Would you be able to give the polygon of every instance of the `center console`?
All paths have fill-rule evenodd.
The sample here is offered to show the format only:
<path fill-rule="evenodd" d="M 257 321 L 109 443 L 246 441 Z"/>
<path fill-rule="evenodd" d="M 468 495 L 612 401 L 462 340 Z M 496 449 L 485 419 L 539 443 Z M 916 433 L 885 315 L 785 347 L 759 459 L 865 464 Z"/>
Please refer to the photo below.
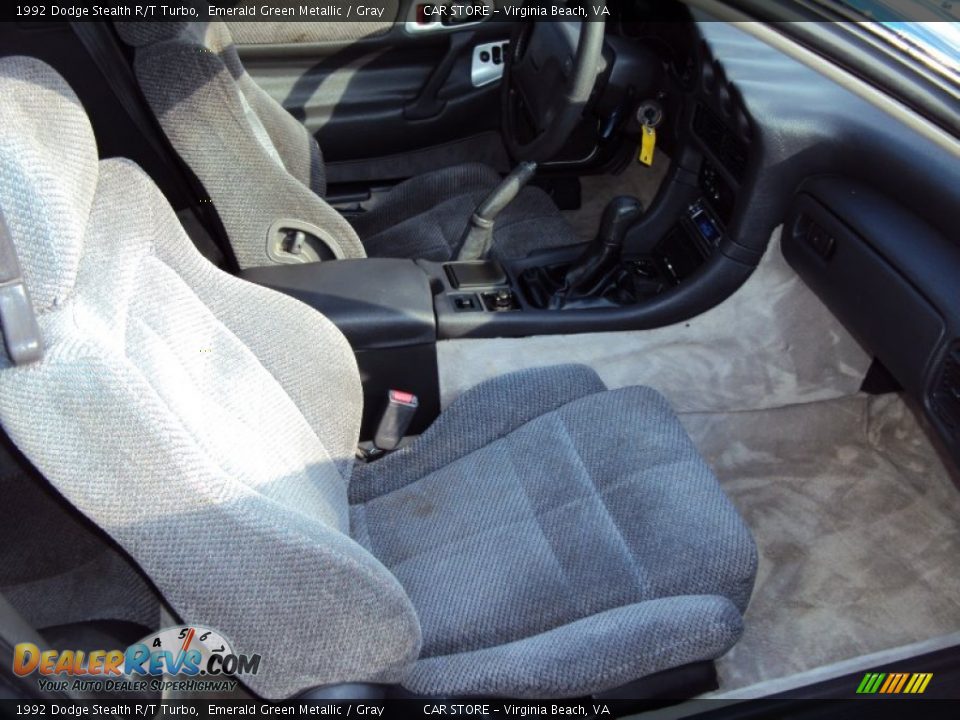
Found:
<path fill-rule="evenodd" d="M 317 263 L 276 265 L 242 270 L 240 277 L 291 296 L 317 309 L 341 330 L 354 350 L 363 386 L 364 409 L 360 436 L 364 441 L 372 437 L 384 408 L 389 389 L 398 389 L 415 394 L 419 400 L 419 408 L 409 429 L 410 434 L 419 433 L 429 425 L 440 411 L 436 351 L 437 329 L 430 278 L 411 260 L 370 258 Z"/>
<path fill-rule="evenodd" d="M 575 298 L 566 298 L 560 303 L 556 292 L 562 286 L 564 275 L 569 271 L 570 263 L 563 260 L 525 267 L 518 277 L 521 292 L 531 306 L 542 309 L 570 310 L 631 305 L 639 303 L 678 285 L 699 268 L 717 248 L 722 234 L 721 225 L 707 205 L 701 200 L 691 205 L 683 216 L 649 252 L 635 253 L 625 252 L 590 292 Z"/>
<path fill-rule="evenodd" d="M 668 193 L 672 202 L 645 214 L 633 198 L 616 198 L 607 208 L 597 236 L 591 243 L 543 251 L 519 260 L 500 262 L 493 260 L 437 262 L 421 260 L 375 258 L 253 268 L 241 271 L 242 278 L 288 294 L 316 308 L 341 329 L 354 349 L 364 386 L 365 408 L 361 437 L 371 437 L 391 388 L 417 394 L 420 406 L 409 433 L 421 432 L 439 412 L 436 341 L 460 338 L 508 337 L 643 329 L 682 321 L 712 306 L 743 281 L 750 269 L 724 255 L 725 219 L 731 205 L 725 181 L 705 163 L 698 174 L 688 172 Z"/>
<path fill-rule="evenodd" d="M 574 246 L 535 253 L 524 259 L 504 262 L 486 261 L 436 263 L 422 261 L 418 263 L 431 279 L 439 338 L 486 337 L 613 330 L 642 327 L 647 313 L 660 314 L 660 325 L 670 321 L 669 299 L 684 293 L 684 284 L 696 273 L 723 273 L 729 269 L 720 250 L 733 200 L 729 187 L 718 173 L 705 161 L 694 188 L 689 186 L 686 201 L 668 222 L 662 222 L 656 236 L 643 247 L 625 240 L 627 231 L 637 223 L 624 197 L 613 200 L 606 211 L 596 240 L 586 247 Z M 615 222 L 618 211 L 630 220 L 621 227 Z"/>

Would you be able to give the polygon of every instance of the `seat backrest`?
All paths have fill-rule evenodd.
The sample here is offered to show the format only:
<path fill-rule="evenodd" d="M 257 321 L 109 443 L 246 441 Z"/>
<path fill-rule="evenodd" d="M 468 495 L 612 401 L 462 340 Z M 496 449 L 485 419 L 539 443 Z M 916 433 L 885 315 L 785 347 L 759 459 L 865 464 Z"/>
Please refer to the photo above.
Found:
<path fill-rule="evenodd" d="M 135 49 L 134 71 L 141 88 L 170 143 L 204 186 L 225 227 L 238 262 L 242 268 L 302 259 L 276 250 L 276 234 L 269 232 L 278 220 L 288 219 L 316 227 L 338 257 L 365 257 L 364 249 L 351 225 L 323 199 L 326 187 L 321 149 L 306 128 L 255 83 L 243 67 L 225 22 L 118 22 L 114 24 L 122 40 Z"/>
<path fill-rule="evenodd" d="M 16 365 L 0 355 L 0 422 L 13 441 L 61 494 L 110 535 L 138 562 L 183 621 L 219 628 L 242 652 L 262 654 L 261 673 L 246 679 L 252 689 L 269 697 L 284 696 L 306 687 L 358 679 L 395 680 L 419 651 L 419 625 L 411 603 L 394 577 L 349 535 L 347 492 L 363 401 L 355 359 L 343 335 L 323 316 L 295 300 L 225 274 L 204 259 L 190 242 L 160 191 L 136 165 L 120 158 L 98 162 L 93 132 L 78 98 L 52 69 L 34 58 L 6 57 L 0 63 L 0 204 L 33 302 L 45 353 L 38 362 Z"/>

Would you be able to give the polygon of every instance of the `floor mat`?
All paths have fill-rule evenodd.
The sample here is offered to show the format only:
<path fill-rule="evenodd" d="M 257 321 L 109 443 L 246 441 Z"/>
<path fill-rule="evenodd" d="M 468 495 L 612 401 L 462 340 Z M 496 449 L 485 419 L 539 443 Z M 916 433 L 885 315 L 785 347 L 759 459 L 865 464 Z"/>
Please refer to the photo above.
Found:
<path fill-rule="evenodd" d="M 722 691 L 726 691 L 830 663 L 960 630 L 960 490 L 908 407 L 895 395 L 873 397 L 859 396 L 763 411 L 683 415 L 682 420 L 754 533 L 761 554 L 755 592 L 745 617 L 745 633 L 740 643 L 718 663 Z"/>

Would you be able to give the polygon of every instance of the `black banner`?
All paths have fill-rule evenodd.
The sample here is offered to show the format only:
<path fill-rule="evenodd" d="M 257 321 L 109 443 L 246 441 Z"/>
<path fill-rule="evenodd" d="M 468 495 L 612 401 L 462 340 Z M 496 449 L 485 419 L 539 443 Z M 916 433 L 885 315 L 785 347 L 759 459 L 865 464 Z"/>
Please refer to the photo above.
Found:
<path fill-rule="evenodd" d="M 672 0 L 268 0 L 183 0 L 167 3 L 150 2 L 67 0 L 53 2 L 16 2 L 0 6 L 0 20 L 27 21 L 100 21 L 123 20 L 156 21 L 208 21 L 212 20 L 288 22 L 359 22 L 413 24 L 441 23 L 450 26 L 486 21 L 513 21 L 527 19 L 553 21 L 597 18 L 633 21 L 666 21 L 677 19 L 678 4 Z M 954 22 L 960 20 L 960 3 L 937 0 L 840 0 L 830 6 L 834 18 L 850 20 Z M 730 3 L 735 7 L 747 9 L 761 20 L 775 18 L 784 10 L 770 5 L 770 14 L 764 13 L 763 2 Z"/>
<path fill-rule="evenodd" d="M 551 20 L 578 20 L 612 16 L 614 12 L 634 12 L 635 3 L 624 0 L 595 0 L 582 2 L 566 0 L 429 0 L 275 0 L 259 1 L 239 0 L 235 2 L 192 0 L 168 3 L 134 2 L 112 2 L 92 3 L 76 0 L 60 2 L 27 2 L 4 6 L 0 11 L 0 19 L 27 20 L 69 20 L 208 21 L 212 20 L 290 22 L 318 21 L 327 22 L 413 23 L 423 25 L 438 22 L 451 27 L 485 21 L 512 21 L 524 19 Z M 642 11 L 650 20 L 662 15 L 659 9 L 671 4 L 642 2 Z"/>
<path fill-rule="evenodd" d="M 910 717 L 931 718 L 957 718 L 957 701 L 918 699 L 884 699 L 819 701 L 807 700 L 750 700 L 746 701 L 694 700 L 668 706 L 662 701 L 529 701 L 433 701 L 398 699 L 378 701 L 217 701 L 24 701 L 0 700 L 0 718 L 222 718 L 239 717 L 262 718 L 421 718 L 614 718 L 654 712 L 657 718 L 753 719 L 758 718 L 836 719 L 865 718 L 877 719 Z"/>

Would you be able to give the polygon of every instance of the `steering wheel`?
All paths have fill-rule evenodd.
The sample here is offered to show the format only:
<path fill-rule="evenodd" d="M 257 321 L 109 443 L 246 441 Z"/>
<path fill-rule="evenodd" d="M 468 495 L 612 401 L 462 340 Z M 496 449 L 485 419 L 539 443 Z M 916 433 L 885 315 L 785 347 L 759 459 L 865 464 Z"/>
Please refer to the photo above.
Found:
<path fill-rule="evenodd" d="M 504 79 L 501 85 L 501 117 L 505 146 L 515 160 L 545 161 L 555 155 L 563 146 L 576 126 L 594 87 L 601 62 L 605 23 L 600 17 L 583 21 L 520 22 L 512 33 L 504 67 Z"/>

